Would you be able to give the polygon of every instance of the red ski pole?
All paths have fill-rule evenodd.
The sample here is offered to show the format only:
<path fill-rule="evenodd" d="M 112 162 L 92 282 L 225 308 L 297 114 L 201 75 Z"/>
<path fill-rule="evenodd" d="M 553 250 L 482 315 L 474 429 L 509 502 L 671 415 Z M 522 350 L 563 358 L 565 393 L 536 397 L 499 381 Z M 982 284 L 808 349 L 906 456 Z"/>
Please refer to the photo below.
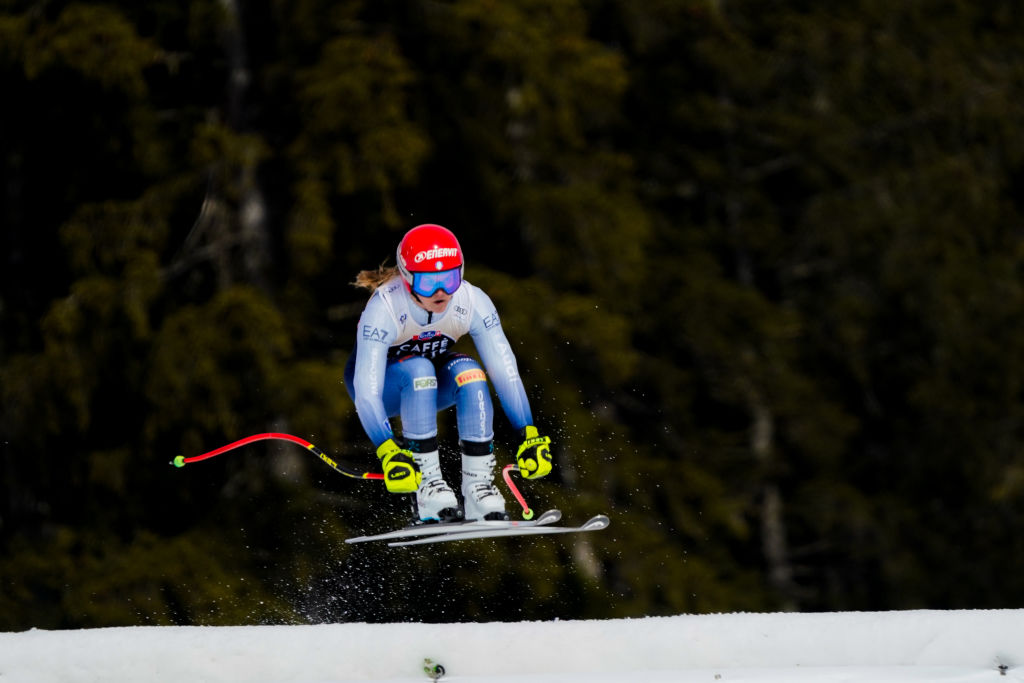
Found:
<path fill-rule="evenodd" d="M 502 473 L 504 480 L 517 501 L 523 509 L 522 515 L 523 519 L 528 520 L 532 519 L 534 513 L 525 500 L 518 488 L 513 482 L 511 478 L 511 472 L 518 472 L 519 468 L 513 464 L 509 464 L 503 468 Z"/>
<path fill-rule="evenodd" d="M 180 455 L 176 456 L 172 462 L 174 466 L 180 468 L 188 464 L 208 459 L 254 442 L 271 439 L 289 441 L 304 447 L 333 469 L 343 475 L 351 478 L 380 480 L 384 478 L 382 473 L 361 471 L 341 464 L 329 457 L 313 444 L 299 437 L 282 433 L 261 433 L 244 438 L 203 454 L 187 457 Z"/>

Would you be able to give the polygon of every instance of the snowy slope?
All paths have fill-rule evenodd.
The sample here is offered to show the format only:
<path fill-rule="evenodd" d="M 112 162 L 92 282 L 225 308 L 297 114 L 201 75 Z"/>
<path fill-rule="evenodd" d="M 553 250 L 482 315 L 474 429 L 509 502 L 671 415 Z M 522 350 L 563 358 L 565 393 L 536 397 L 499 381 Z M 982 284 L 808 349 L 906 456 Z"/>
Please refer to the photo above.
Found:
<path fill-rule="evenodd" d="M 1024 610 L 990 611 L 921 611 L 880 613 L 736 614 L 593 621 L 464 624 L 360 624 L 229 627 L 145 627 L 0 633 L 0 683 L 80 682 L 84 683 L 232 681 L 303 682 L 361 680 L 428 681 L 423 662 L 427 657 L 447 667 L 443 680 L 536 683 L 572 683 L 614 681 L 754 681 L 763 682 L 844 681 L 1024 681 Z"/>

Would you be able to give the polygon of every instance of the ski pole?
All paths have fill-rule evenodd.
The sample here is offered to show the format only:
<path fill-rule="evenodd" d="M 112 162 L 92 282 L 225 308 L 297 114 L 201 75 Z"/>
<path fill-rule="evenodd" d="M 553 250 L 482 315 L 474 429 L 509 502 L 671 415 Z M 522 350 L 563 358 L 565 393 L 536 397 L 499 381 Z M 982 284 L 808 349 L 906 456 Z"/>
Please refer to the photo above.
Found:
<path fill-rule="evenodd" d="M 519 472 L 519 468 L 515 464 L 510 464 L 503 467 L 502 474 L 507 485 L 514 496 L 523 509 L 522 515 L 524 520 L 530 520 L 534 515 L 533 511 L 526 502 L 518 488 L 513 482 L 511 478 L 511 472 Z"/>
<path fill-rule="evenodd" d="M 171 464 L 179 468 L 191 463 L 202 461 L 222 454 L 254 442 L 271 439 L 289 441 L 304 447 L 333 469 L 343 475 L 351 478 L 383 480 L 384 476 L 382 473 L 370 472 L 362 472 L 351 467 L 340 464 L 328 456 L 314 445 L 304 439 L 289 434 L 279 433 L 261 433 L 244 438 L 208 452 L 196 456 L 186 457 L 179 455 L 175 457 Z"/>

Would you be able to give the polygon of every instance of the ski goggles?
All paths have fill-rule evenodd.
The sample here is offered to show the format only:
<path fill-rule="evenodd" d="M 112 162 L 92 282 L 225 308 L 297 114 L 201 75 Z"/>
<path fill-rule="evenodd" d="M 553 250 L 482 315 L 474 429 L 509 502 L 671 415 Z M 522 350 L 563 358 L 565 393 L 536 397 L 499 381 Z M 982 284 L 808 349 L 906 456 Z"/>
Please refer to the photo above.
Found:
<path fill-rule="evenodd" d="M 454 294 L 461 285 L 461 268 L 454 268 L 449 270 L 434 272 L 413 272 L 412 291 L 423 298 L 433 296 L 436 291 L 440 289 L 450 295 Z"/>

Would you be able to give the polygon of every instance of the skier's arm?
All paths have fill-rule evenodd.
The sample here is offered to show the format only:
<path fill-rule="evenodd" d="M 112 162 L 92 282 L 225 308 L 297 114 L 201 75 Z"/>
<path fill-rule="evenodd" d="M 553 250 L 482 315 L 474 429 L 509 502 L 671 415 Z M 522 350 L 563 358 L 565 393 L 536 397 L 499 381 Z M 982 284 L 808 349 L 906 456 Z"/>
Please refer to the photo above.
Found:
<path fill-rule="evenodd" d="M 380 298 L 372 296 L 360 319 L 357 330 L 356 360 L 353 381 L 356 410 L 365 431 L 374 444 L 383 469 L 386 488 L 393 493 L 412 493 L 418 489 L 422 476 L 410 451 L 399 446 L 393 439 L 393 433 L 383 402 L 383 392 L 386 373 L 388 349 L 398 330 Z"/>
<path fill-rule="evenodd" d="M 497 393 L 504 412 L 523 440 L 517 451 L 517 462 L 521 475 L 525 478 L 537 478 L 545 476 L 552 471 L 551 441 L 549 437 L 540 435 L 533 423 L 533 419 L 514 355 L 502 329 L 496 309 L 488 296 L 480 290 L 476 290 L 473 321 L 470 328 L 470 333 Z"/>
<path fill-rule="evenodd" d="M 497 311 L 493 303 L 485 293 L 477 288 L 475 295 L 473 319 L 469 331 L 506 416 L 514 428 L 519 431 L 532 424 L 533 420 L 531 409 L 518 369 L 517 362 L 511 347 L 503 331 Z"/>
<path fill-rule="evenodd" d="M 375 447 L 379 447 L 394 435 L 384 407 L 383 396 L 388 349 L 398 330 L 380 298 L 372 297 L 364 310 L 357 327 L 356 360 L 353 381 L 356 410 L 363 428 Z"/>

